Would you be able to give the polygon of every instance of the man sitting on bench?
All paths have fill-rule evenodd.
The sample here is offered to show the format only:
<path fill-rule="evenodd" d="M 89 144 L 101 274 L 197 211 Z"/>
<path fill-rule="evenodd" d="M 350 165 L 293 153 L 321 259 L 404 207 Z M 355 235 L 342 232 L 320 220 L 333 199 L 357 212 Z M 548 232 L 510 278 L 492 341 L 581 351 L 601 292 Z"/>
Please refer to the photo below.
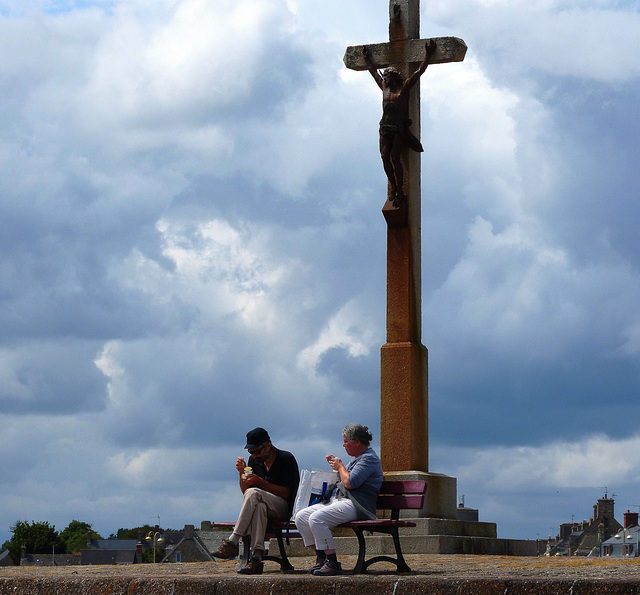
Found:
<path fill-rule="evenodd" d="M 316 551 L 316 563 L 311 570 L 313 575 L 330 576 L 344 573 L 338 561 L 331 529 L 343 523 L 351 521 L 376 518 L 376 504 L 383 478 L 383 473 L 380 459 L 370 446 L 372 436 L 366 427 L 359 424 L 350 424 L 343 429 L 343 445 L 348 455 L 355 457 L 346 467 L 340 458 L 328 454 L 326 458 L 332 468 L 339 473 L 340 480 L 329 502 L 315 504 L 296 513 L 295 522 L 305 546 L 314 546 Z"/>
<path fill-rule="evenodd" d="M 239 484 L 244 496 L 240 514 L 231 536 L 212 555 L 219 558 L 228 559 L 238 555 L 240 539 L 245 535 L 251 535 L 251 558 L 248 564 L 237 572 L 244 574 L 262 574 L 265 532 L 269 520 L 285 521 L 290 518 L 299 483 L 299 472 L 296 458 L 289 452 L 280 450 L 273 446 L 268 432 L 262 428 L 256 428 L 247 433 L 247 442 L 245 446 L 250 456 L 247 464 L 242 456 L 237 458 L 236 467 L 239 473 Z"/>

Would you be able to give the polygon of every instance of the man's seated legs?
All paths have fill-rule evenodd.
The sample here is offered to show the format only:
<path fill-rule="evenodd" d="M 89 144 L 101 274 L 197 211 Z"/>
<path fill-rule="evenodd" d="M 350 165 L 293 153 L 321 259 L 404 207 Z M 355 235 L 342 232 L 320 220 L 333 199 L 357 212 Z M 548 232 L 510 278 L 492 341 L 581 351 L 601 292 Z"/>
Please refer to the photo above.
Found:
<path fill-rule="evenodd" d="M 240 513 L 232 534 L 228 541 L 234 546 L 232 547 L 224 543 L 212 554 L 216 557 L 226 558 L 235 557 L 238 553 L 238 544 L 243 535 L 251 535 L 252 549 L 252 554 L 257 560 L 261 560 L 264 550 L 264 538 L 268 520 L 287 520 L 289 513 L 287 502 L 282 498 L 258 488 L 249 488 L 244 492 L 243 502 Z M 224 555 L 230 553 L 232 555 Z"/>

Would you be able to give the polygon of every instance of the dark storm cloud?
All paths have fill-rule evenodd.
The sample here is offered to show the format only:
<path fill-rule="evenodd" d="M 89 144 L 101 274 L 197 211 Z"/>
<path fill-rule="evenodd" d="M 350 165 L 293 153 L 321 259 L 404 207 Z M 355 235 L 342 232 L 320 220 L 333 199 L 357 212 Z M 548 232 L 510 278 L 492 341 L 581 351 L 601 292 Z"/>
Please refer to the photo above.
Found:
<path fill-rule="evenodd" d="M 340 452 L 340 430 L 352 420 L 369 425 L 378 439 L 379 348 L 384 341 L 385 225 L 380 212 L 385 182 L 378 152 L 379 90 L 367 72 L 346 72 L 341 61 L 345 46 L 386 38 L 388 0 L 359 0 L 349 3 L 271 0 L 211 3 L 185 0 L 168 3 L 91 3 L 89 10 L 56 4 L 56 16 L 5 4 L 0 23 L 0 366 L 3 458 L 0 531 L 18 518 L 43 518 L 63 527 L 74 517 L 95 523 L 104 534 L 160 515 L 174 526 L 236 514 L 238 495 L 233 466 L 247 429 L 264 424 L 279 445 L 295 451 L 304 467 L 321 466 L 326 452 Z M 429 67 L 422 84 L 423 176 L 423 341 L 430 351 L 431 470 L 456 476 L 470 506 L 480 506 L 483 519 L 498 522 L 500 536 L 531 537 L 550 521 L 520 513 L 544 501 L 553 523 L 566 521 L 567 495 L 555 502 L 546 492 L 586 490 L 589 508 L 595 487 L 614 482 L 631 495 L 638 485 L 626 480 L 640 468 L 634 419 L 640 348 L 636 219 L 637 15 L 622 3 L 507 4 L 461 0 L 423 5 L 423 35 L 459 35 L 470 45 L 465 63 Z M 71 463 L 81 480 L 60 483 Z M 613 39 L 624 42 L 627 52 L 614 53 Z M 24 435 L 29 438 L 34 457 L 20 446 Z"/>

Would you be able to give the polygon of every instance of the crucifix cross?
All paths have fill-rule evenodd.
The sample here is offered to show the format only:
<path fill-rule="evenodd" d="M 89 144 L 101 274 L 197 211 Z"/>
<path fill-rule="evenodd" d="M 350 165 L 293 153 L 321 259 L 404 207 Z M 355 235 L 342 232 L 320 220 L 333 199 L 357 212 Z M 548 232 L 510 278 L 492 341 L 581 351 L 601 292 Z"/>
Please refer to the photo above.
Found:
<path fill-rule="evenodd" d="M 421 194 L 420 93 L 417 79 L 428 65 L 463 61 L 467 48 L 463 40 L 453 37 L 442 37 L 430 39 L 419 39 L 420 0 L 389 0 L 389 42 L 348 47 L 344 57 L 346 67 L 355 70 L 369 70 L 383 90 L 383 116 L 380 133 L 381 154 L 388 179 L 387 199 L 382 210 L 387 223 L 387 342 L 381 349 L 381 458 L 384 471 L 413 471 L 428 472 L 428 376 L 427 349 L 421 344 Z M 411 87 L 401 101 L 383 86 L 382 76 L 375 69 L 393 66 L 405 81 L 410 81 Z M 392 158 L 401 159 L 400 176 L 396 176 L 390 169 L 389 150 L 396 151 Z M 390 107 L 401 112 L 388 118 L 388 103 L 402 103 Z M 399 178 L 401 188 L 395 187 Z M 389 142 L 395 143 L 390 150 Z"/>
<path fill-rule="evenodd" d="M 467 47 L 461 39 L 454 37 L 444 37 L 428 39 L 419 39 L 419 0 L 391 0 L 389 4 L 390 21 L 389 30 L 390 42 L 348 47 L 343 60 L 347 68 L 355 70 L 370 70 L 383 92 L 383 118 L 380 131 L 380 145 L 384 166 L 389 180 L 388 189 L 388 202 L 382 210 L 389 225 L 399 226 L 407 223 L 407 212 L 402 203 L 408 195 L 415 195 L 414 202 L 420 202 L 419 155 L 413 156 L 405 150 L 411 148 L 415 152 L 422 152 L 420 141 L 420 96 L 418 79 L 428 65 L 460 61 L 464 59 Z M 404 181 L 403 166 L 399 163 L 400 175 L 396 175 L 388 152 L 403 151 L 401 162 L 406 161 L 407 170 L 417 165 L 419 176 L 411 181 L 410 175 Z M 397 89 L 393 88 L 391 75 L 377 73 L 377 68 L 389 67 L 401 76 Z M 400 89 L 403 82 L 407 89 Z M 408 98 L 403 97 L 406 91 Z"/>

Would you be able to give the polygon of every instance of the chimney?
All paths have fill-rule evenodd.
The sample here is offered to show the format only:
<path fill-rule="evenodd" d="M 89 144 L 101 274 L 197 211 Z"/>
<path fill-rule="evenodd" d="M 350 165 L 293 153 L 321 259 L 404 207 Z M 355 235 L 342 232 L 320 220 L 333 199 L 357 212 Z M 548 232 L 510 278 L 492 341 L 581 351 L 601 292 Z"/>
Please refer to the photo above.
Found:
<path fill-rule="evenodd" d="M 89 549 L 91 549 L 92 545 L 92 534 L 91 529 L 90 527 L 87 531 L 86 547 Z"/>
<path fill-rule="evenodd" d="M 635 512 L 628 511 L 624 513 L 624 529 L 638 525 L 638 521 L 639 513 Z"/>
<path fill-rule="evenodd" d="M 601 520 L 606 519 L 614 519 L 614 500 L 609 498 L 602 498 L 598 499 L 597 506 L 597 511 L 596 518 Z"/>

